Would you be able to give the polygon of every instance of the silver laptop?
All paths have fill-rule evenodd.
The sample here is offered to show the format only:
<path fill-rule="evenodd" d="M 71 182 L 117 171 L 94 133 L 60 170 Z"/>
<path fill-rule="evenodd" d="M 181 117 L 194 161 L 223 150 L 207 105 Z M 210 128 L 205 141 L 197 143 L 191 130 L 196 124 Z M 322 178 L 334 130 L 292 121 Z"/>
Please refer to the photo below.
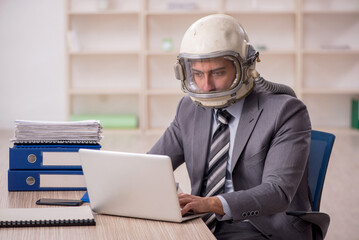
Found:
<path fill-rule="evenodd" d="M 79 152 L 88 192 L 91 209 L 95 212 L 105 214 L 148 219 L 176 222 L 182 222 L 202 215 L 192 215 L 184 217 L 181 216 L 180 207 L 177 195 L 177 190 L 170 158 L 168 156 L 120 152 L 97 150 L 80 149 Z"/>

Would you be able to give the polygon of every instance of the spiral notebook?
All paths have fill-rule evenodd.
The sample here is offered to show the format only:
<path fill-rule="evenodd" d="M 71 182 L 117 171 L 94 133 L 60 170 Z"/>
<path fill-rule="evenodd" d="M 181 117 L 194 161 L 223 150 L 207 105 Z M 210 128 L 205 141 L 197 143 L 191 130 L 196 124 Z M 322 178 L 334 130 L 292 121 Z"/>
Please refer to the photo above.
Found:
<path fill-rule="evenodd" d="M 79 207 L 63 207 L 41 208 L 0 208 L 0 227 L 34 227 L 57 226 L 75 226 L 96 225 L 95 219 L 89 206 L 81 206 Z"/>

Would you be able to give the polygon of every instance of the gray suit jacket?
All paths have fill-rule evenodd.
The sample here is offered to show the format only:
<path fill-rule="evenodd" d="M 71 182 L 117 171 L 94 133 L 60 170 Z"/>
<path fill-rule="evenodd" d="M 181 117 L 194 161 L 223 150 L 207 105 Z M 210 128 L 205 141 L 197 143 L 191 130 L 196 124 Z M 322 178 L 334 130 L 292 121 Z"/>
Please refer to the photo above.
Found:
<path fill-rule="evenodd" d="M 247 219 L 255 226 L 273 239 L 311 239 L 311 225 L 295 217 L 286 215 L 284 211 L 293 210 L 301 210 L 306 211 L 311 209 L 307 178 L 307 162 L 309 151 L 311 126 L 307 110 L 304 104 L 297 99 L 289 96 L 262 92 L 255 89 L 246 97 L 234 144 L 232 159 L 232 177 L 234 192 L 221 195 L 228 201 L 233 217 L 233 221 L 241 221 Z M 189 97 L 183 97 L 179 104 L 176 115 L 174 120 L 159 140 L 148 153 L 163 154 L 171 157 L 174 170 L 185 161 L 190 178 L 193 195 L 200 195 L 209 149 L 212 119 L 212 109 L 196 106 Z"/>

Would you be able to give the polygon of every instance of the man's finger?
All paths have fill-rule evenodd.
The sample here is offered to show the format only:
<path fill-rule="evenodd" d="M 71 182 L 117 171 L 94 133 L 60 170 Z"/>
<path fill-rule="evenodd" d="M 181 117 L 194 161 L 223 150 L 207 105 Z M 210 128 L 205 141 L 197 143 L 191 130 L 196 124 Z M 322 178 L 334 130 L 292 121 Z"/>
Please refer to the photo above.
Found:
<path fill-rule="evenodd" d="M 189 211 L 193 211 L 194 212 L 191 206 L 191 203 L 188 203 L 190 204 L 186 204 L 182 209 L 181 212 L 182 216 L 189 212 Z"/>

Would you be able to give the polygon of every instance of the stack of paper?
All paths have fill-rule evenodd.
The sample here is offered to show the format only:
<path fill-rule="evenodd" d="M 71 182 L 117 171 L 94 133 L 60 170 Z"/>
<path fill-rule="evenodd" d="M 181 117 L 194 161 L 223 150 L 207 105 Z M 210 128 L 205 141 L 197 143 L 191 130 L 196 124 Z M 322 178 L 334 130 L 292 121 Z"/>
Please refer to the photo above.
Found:
<path fill-rule="evenodd" d="M 18 144 L 40 144 L 44 143 L 46 144 L 50 143 L 61 144 L 67 143 L 72 144 L 97 144 L 101 140 L 102 126 L 99 121 L 95 120 L 91 120 L 71 122 L 63 122 L 41 121 L 33 121 L 15 120 L 15 136 L 11 141 Z"/>

